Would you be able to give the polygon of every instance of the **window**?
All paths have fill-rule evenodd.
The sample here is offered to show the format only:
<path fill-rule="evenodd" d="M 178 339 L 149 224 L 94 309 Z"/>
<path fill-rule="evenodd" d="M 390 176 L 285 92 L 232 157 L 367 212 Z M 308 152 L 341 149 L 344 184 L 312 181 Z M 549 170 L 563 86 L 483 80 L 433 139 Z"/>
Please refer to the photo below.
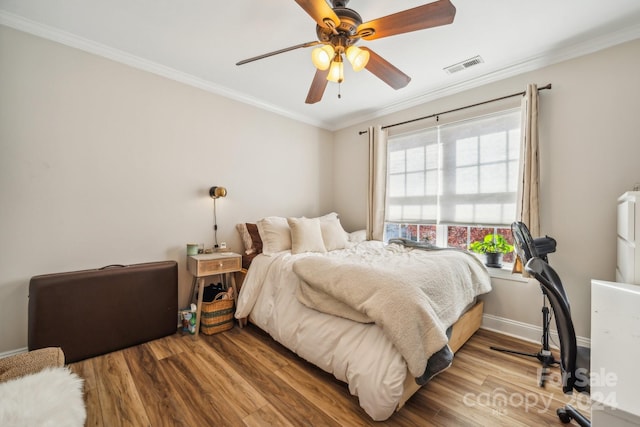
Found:
<path fill-rule="evenodd" d="M 489 233 L 501 233 L 512 243 L 510 227 L 515 218 L 516 197 L 520 139 L 520 110 L 516 109 L 455 123 L 437 126 L 414 132 L 389 136 L 387 152 L 388 159 L 385 240 L 395 237 L 403 237 L 418 241 L 429 241 L 438 245 L 465 248 L 472 242 Z M 514 261 L 512 257 L 505 257 L 505 262 Z"/>

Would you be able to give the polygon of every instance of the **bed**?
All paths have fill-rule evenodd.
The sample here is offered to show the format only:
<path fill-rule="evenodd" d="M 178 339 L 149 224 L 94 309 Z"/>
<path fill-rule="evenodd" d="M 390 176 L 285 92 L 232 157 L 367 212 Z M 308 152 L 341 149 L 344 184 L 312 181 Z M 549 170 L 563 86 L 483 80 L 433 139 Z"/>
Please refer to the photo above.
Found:
<path fill-rule="evenodd" d="M 434 375 L 448 367 L 453 354 L 479 327 L 482 315 L 482 304 L 476 297 L 491 290 L 489 277 L 485 268 L 473 255 L 453 250 L 428 250 L 364 240 L 361 233 L 348 234 L 342 228 L 335 213 L 317 218 L 290 218 L 268 217 L 253 224 L 238 225 L 246 248 L 245 260 L 251 260 L 239 293 L 236 316 L 242 324 L 247 319 L 271 335 L 274 339 L 300 356 L 346 383 L 351 394 L 357 396 L 361 407 L 375 421 L 387 420 L 406 400 Z M 408 278 L 411 273 L 436 286 L 435 295 L 428 295 L 421 289 L 416 291 Z M 428 307 L 404 308 L 407 299 L 437 301 Z M 355 311 L 350 295 L 342 302 L 340 293 L 356 293 Z M 438 285 L 441 275 L 448 276 L 446 287 Z M 247 238 L 246 226 L 253 229 L 254 239 Z M 428 317 L 426 326 L 411 319 Z M 431 273 L 422 275 L 421 268 L 430 268 Z"/>

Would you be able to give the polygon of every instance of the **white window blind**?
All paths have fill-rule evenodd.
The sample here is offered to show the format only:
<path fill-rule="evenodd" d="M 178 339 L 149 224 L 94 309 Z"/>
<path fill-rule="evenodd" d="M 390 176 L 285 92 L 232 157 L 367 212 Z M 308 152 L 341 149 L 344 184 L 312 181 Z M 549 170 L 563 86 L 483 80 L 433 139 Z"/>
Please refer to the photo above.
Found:
<path fill-rule="evenodd" d="M 520 110 L 516 109 L 454 123 L 433 127 L 415 132 L 390 136 L 388 140 L 388 157 L 386 222 L 424 224 L 473 224 L 496 225 L 510 224 L 515 218 L 515 209 L 520 139 Z"/>

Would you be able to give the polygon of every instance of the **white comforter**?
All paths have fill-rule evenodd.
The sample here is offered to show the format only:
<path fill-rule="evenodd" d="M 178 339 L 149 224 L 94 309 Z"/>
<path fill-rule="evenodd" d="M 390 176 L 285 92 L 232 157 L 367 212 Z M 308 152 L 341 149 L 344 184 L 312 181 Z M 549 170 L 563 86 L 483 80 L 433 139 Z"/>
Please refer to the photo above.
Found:
<path fill-rule="evenodd" d="M 323 256 L 332 258 L 355 257 L 366 263 L 370 259 L 378 257 L 390 250 L 403 254 L 413 250 L 395 245 L 386 246 L 376 241 L 368 241 L 353 246 L 349 249 L 334 251 L 324 254 L 311 253 L 292 255 L 288 250 L 272 256 L 260 255 L 254 259 L 244 282 L 236 311 L 236 318 L 250 317 L 253 323 L 270 334 L 274 339 L 304 358 L 348 384 L 351 393 L 358 396 L 361 406 L 373 420 L 384 420 L 393 414 L 402 396 L 404 383 L 407 372 L 407 364 L 380 327 L 371 323 L 362 323 L 313 310 L 299 302 L 295 295 L 301 281 L 293 271 L 295 261 L 308 256 Z M 489 291 L 483 288 L 479 293 Z"/>

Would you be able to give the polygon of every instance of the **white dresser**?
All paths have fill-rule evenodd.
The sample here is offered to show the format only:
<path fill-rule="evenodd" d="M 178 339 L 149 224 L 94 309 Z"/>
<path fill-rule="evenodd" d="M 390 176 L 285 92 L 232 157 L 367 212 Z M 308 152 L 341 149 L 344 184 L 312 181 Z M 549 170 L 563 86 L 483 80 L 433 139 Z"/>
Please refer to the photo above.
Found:
<path fill-rule="evenodd" d="M 640 284 L 640 191 L 633 191 L 625 193 L 618 198 L 617 213 L 617 254 L 616 281 L 623 283 Z"/>
<path fill-rule="evenodd" d="M 640 399 L 639 395 L 640 373 L 638 366 L 640 359 L 640 286 L 632 284 L 592 280 L 591 285 L 592 312 L 591 317 L 591 398 L 593 403 L 591 418 L 593 427 L 623 427 L 640 426 Z"/>

